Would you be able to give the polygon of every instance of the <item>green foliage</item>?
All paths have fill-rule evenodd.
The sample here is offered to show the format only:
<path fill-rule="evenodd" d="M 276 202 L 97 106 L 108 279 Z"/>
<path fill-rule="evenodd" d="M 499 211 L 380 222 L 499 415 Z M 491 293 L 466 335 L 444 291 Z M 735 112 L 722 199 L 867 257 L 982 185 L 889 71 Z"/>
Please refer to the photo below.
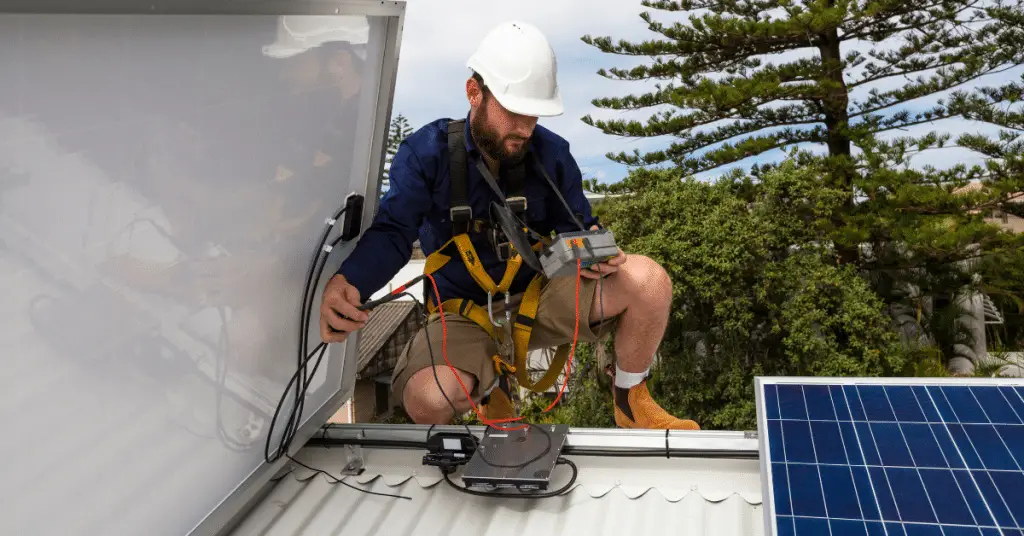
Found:
<path fill-rule="evenodd" d="M 400 113 L 390 122 L 385 152 L 385 160 L 382 175 L 382 194 L 388 190 L 389 186 L 389 171 L 391 163 L 400 145 L 407 137 L 413 133 L 413 129 L 409 124 L 408 119 Z"/>
<path fill-rule="evenodd" d="M 1017 274 L 994 266 L 1024 250 L 1024 236 L 1005 232 L 984 219 L 992 210 L 1017 211 L 1013 196 L 1024 189 L 1024 84 L 1014 81 L 1024 64 L 1024 3 L 995 0 L 981 4 L 970 0 L 643 0 L 643 6 L 670 16 L 690 12 L 677 23 L 660 22 L 648 11 L 640 15 L 656 38 L 637 43 L 585 36 L 582 40 L 607 53 L 652 59 L 631 69 L 602 69 L 599 74 L 617 80 L 654 80 L 654 89 L 638 95 L 594 100 L 595 107 L 619 110 L 653 110 L 649 119 L 582 120 L 612 136 L 667 137 L 667 147 L 642 154 L 608 154 L 609 159 L 637 167 L 621 183 L 603 187 L 590 181 L 592 190 L 625 195 L 609 204 L 607 218 L 636 252 L 650 252 L 671 270 L 681 308 L 666 336 L 666 346 L 698 336 L 702 340 L 667 352 L 689 366 L 731 345 L 734 355 L 773 355 L 771 365 L 727 359 L 717 365 L 714 392 L 673 396 L 690 404 L 721 401 L 724 393 L 742 390 L 752 369 L 775 374 L 783 361 L 796 373 L 853 373 L 854 362 L 870 373 L 913 373 L 916 361 L 936 352 L 947 362 L 963 347 L 965 338 L 957 310 L 945 307 L 922 315 L 926 304 L 979 289 L 1010 304 L 1024 298 Z M 982 164 L 941 169 L 912 164 L 954 146 L 981 156 Z M 897 357 L 888 330 L 864 315 L 875 310 L 896 315 L 897 326 L 913 325 L 913 343 Z M 954 136 L 939 130 L 912 136 L 901 135 L 913 127 L 943 124 L 953 119 L 991 128 Z M 717 176 L 715 186 L 698 186 L 688 177 L 757 158 L 749 173 L 734 170 Z M 826 322 L 836 315 L 860 315 L 861 323 L 843 327 Z M 744 415 L 744 407 L 734 407 L 721 415 Z M 962 188 L 980 180 L 983 188 Z"/>
<path fill-rule="evenodd" d="M 905 357 L 883 303 L 853 267 L 837 264 L 833 252 L 819 244 L 820 227 L 844 200 L 841 190 L 820 185 L 821 168 L 791 160 L 764 174 L 758 181 L 736 174 L 712 184 L 685 179 L 668 170 L 637 170 L 629 179 L 631 194 L 604 202 L 599 210 L 624 250 L 653 257 L 667 269 L 673 281 L 673 312 L 660 351 L 663 360 L 652 381 L 652 391 L 665 408 L 677 415 L 694 418 L 705 428 L 749 429 L 754 427 L 753 378 L 757 375 L 866 376 L 893 375 L 905 369 Z"/>
<path fill-rule="evenodd" d="M 1004 321 L 1003 325 L 990 326 L 987 336 L 997 347 L 1001 347 L 1009 351 L 1024 351 L 1024 247 L 985 257 L 979 264 L 979 272 L 983 281 L 982 289 L 991 296 L 995 306 L 1001 311 Z"/>
<path fill-rule="evenodd" d="M 594 344 L 577 344 L 577 350 L 574 358 L 574 373 L 560 403 L 549 412 L 543 413 L 553 399 L 553 395 L 533 395 L 528 397 L 521 414 L 526 422 L 545 424 L 568 424 L 575 427 L 585 427 L 606 428 L 615 426 L 611 386 L 603 377 L 594 352 Z"/>
<path fill-rule="evenodd" d="M 1003 108 L 1020 100 L 1022 86 L 1010 84 L 988 88 L 956 90 L 986 75 L 1004 72 L 1024 63 L 1024 6 L 1004 0 L 981 3 L 968 0 L 757 0 L 643 0 L 641 5 L 670 14 L 689 11 L 688 22 L 662 23 L 648 11 L 639 15 L 650 30 L 662 38 L 635 43 L 585 35 L 583 41 L 606 53 L 650 57 L 655 61 L 629 69 L 600 69 L 599 74 L 617 80 L 668 80 L 646 94 L 593 100 L 598 108 L 638 110 L 665 106 L 645 123 L 631 120 L 596 121 L 588 115 L 583 121 L 610 134 L 626 136 L 675 136 L 668 148 L 644 154 L 609 154 L 611 159 L 634 166 L 670 162 L 689 175 L 786 147 L 824 145 L 833 157 L 849 157 L 853 146 L 869 143 L 879 134 L 951 118 L 966 118 L 1020 130 L 1022 114 Z M 924 109 L 914 100 L 948 91 L 949 97 Z M 960 144 L 982 145 L 982 136 L 961 136 Z"/>

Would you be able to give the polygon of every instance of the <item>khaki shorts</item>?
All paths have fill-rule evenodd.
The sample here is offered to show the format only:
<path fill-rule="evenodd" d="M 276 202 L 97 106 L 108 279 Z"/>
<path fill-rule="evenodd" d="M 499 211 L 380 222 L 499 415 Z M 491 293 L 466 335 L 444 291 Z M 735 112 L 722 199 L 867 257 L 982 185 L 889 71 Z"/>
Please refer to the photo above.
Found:
<path fill-rule="evenodd" d="M 492 358 L 498 351 L 494 341 L 481 327 L 467 318 L 445 311 L 445 322 L 447 326 L 447 357 L 452 366 L 475 377 L 476 382 L 470 396 L 477 400 L 492 388 L 497 379 Z M 530 339 L 530 350 L 549 348 L 572 343 L 576 319 L 575 303 L 576 295 L 576 277 L 562 277 L 547 281 L 541 292 L 537 315 Z M 415 373 L 431 366 L 431 349 L 435 366 L 447 367 L 442 349 L 443 335 L 442 324 L 439 317 L 434 319 L 407 344 L 394 370 L 392 378 L 392 394 L 401 405 L 406 384 Z M 602 324 L 600 317 L 590 318 L 590 311 L 597 294 L 598 281 L 582 277 L 580 284 L 579 307 L 580 313 L 579 342 L 596 342 L 613 331 L 617 318 L 607 316 Z M 493 304 L 495 318 L 504 318 L 504 300 Z M 522 295 L 510 296 L 510 306 L 514 315 Z M 427 344 L 427 332 L 430 338 L 430 348 Z"/>

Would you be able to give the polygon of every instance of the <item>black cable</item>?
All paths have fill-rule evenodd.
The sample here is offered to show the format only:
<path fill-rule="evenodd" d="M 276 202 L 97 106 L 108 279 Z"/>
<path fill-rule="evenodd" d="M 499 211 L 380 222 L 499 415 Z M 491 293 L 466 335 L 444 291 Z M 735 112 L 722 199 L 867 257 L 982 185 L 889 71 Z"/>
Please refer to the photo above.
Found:
<path fill-rule="evenodd" d="M 294 438 L 294 432 L 298 427 L 298 422 L 301 416 L 299 405 L 293 406 L 289 415 L 287 426 L 283 434 L 277 450 L 273 456 L 270 452 L 271 436 L 283 408 L 284 402 L 294 383 L 299 394 L 304 397 L 309 384 L 321 362 L 327 347 L 323 342 L 304 359 L 287 384 L 282 394 L 271 421 L 265 446 L 265 462 L 272 463 L 276 461 L 282 456 L 287 454 L 287 450 Z M 313 371 L 306 383 L 302 384 L 301 378 L 305 368 L 315 355 L 318 359 L 314 366 Z"/>
<path fill-rule="evenodd" d="M 547 443 L 544 449 L 537 455 L 519 464 L 504 465 L 495 463 L 487 459 L 479 448 L 479 439 L 472 433 L 467 424 L 464 424 L 468 436 L 472 438 L 477 449 L 475 455 L 480 456 L 481 460 L 493 467 L 504 468 L 519 468 L 524 467 L 540 459 L 551 451 L 552 441 L 549 433 L 542 427 L 537 426 L 531 423 L 523 423 L 531 429 L 539 429 L 547 437 Z M 426 342 L 431 361 L 431 368 L 436 385 L 449 405 L 453 412 L 453 416 L 457 416 L 459 412 L 441 385 L 436 370 L 436 360 L 433 352 L 429 334 L 427 330 L 428 318 L 425 317 L 423 323 Z M 422 305 L 413 298 L 414 303 L 416 303 L 417 309 L 422 317 Z M 435 299 L 441 304 L 441 297 L 435 292 Z M 501 388 L 496 386 L 496 389 Z"/>
<path fill-rule="evenodd" d="M 329 255 L 329 251 L 324 251 L 324 246 L 330 233 L 333 229 L 337 221 L 347 210 L 347 204 L 337 210 L 332 218 L 326 221 L 308 270 L 304 286 L 302 303 L 300 309 L 299 332 L 299 344 L 297 349 L 296 364 L 302 370 L 303 357 L 307 354 L 310 318 L 312 314 L 311 302 L 323 268 Z M 300 398 L 300 393 L 296 390 L 295 404 L 300 406 L 303 402 Z M 303 370 L 303 381 L 305 382 L 306 376 Z M 331 246 L 337 245 L 338 238 Z"/>
<path fill-rule="evenodd" d="M 533 158 L 535 163 L 550 186 L 569 214 L 575 224 L 579 227 L 581 231 L 586 231 L 583 223 L 576 219 L 576 215 L 565 199 L 560 190 L 551 178 L 542 164 L 539 160 L 536 153 L 532 153 Z"/>
<path fill-rule="evenodd" d="M 322 474 L 337 483 L 358 491 L 372 495 L 410 500 L 411 500 L 411 497 L 399 495 L 376 492 L 354 486 L 336 477 L 325 471 L 311 467 L 301 462 L 289 455 L 286 455 L 289 460 L 315 473 Z"/>
<path fill-rule="evenodd" d="M 519 493 L 487 492 L 472 489 L 468 487 L 455 484 L 447 473 L 443 474 L 445 481 L 452 487 L 458 491 L 472 495 L 496 498 L 537 499 L 544 498 L 552 498 L 562 495 L 570 490 L 575 483 L 578 476 L 578 468 L 570 459 L 559 457 L 556 461 L 556 465 L 568 465 L 572 470 L 572 476 L 567 484 L 557 490 L 550 492 L 533 493 L 520 491 Z"/>
<path fill-rule="evenodd" d="M 271 421 L 265 446 L 265 461 L 272 463 L 284 456 L 293 462 L 315 473 L 323 474 L 334 482 L 367 494 L 412 500 L 405 496 L 374 492 L 351 485 L 325 471 L 311 467 L 297 460 L 287 452 L 301 423 L 301 417 L 307 391 L 322 361 L 327 349 L 327 344 L 321 341 L 312 352 L 307 353 L 309 322 L 312 315 L 312 294 L 318 285 L 331 250 L 343 239 L 337 236 L 328 249 L 324 247 L 328 236 L 335 223 L 345 213 L 345 208 L 341 208 L 329 222 L 320 239 L 304 285 L 297 359 L 297 368 L 283 391 Z M 273 456 L 270 452 L 271 438 L 276 423 L 281 414 L 284 402 L 294 382 L 296 387 L 295 400 L 277 450 Z M 317 359 L 311 371 L 307 372 L 309 363 L 315 355 Z"/>
<path fill-rule="evenodd" d="M 272 419 L 265 446 L 265 461 L 272 463 L 286 453 L 301 423 L 301 416 L 304 409 L 305 395 L 327 349 L 327 345 L 321 342 L 312 352 L 308 352 L 309 323 L 312 315 L 312 300 L 330 252 L 341 240 L 340 235 L 332 242 L 330 248 L 325 247 L 327 239 L 338 220 L 346 211 L 348 207 L 341 207 L 327 223 L 318 241 L 309 267 L 303 289 L 303 296 L 300 312 L 299 341 L 297 351 L 297 369 L 286 386 Z M 296 387 L 294 402 L 275 454 L 271 455 L 271 439 L 277 420 L 280 416 L 285 399 L 294 382 Z M 316 352 L 320 352 L 311 372 L 308 372 L 308 363 Z"/>
<path fill-rule="evenodd" d="M 424 305 L 419 303 L 411 294 L 409 294 L 415 305 L 418 314 L 422 319 L 422 323 L 423 331 L 430 357 L 432 374 L 437 387 L 449 405 L 453 412 L 453 418 L 459 414 L 458 410 L 443 388 L 438 378 L 435 357 L 433 352 L 428 329 L 429 321 L 429 316 L 424 314 Z M 475 446 L 479 446 L 479 441 L 469 428 L 468 424 L 463 423 L 467 434 L 472 440 Z M 441 300 L 440 296 L 436 294 L 437 303 L 440 304 Z M 428 440 L 433 427 L 433 425 L 428 431 Z M 424 281 L 424 285 L 428 284 Z"/>
<path fill-rule="evenodd" d="M 310 440 L 309 445 L 323 447 L 353 445 L 371 448 L 391 448 L 428 449 L 426 442 L 399 440 L 334 438 L 328 437 L 318 437 Z M 562 454 L 569 456 L 585 456 L 606 457 L 639 458 L 664 457 L 666 451 L 662 448 L 634 449 L 597 448 L 576 447 L 566 445 L 562 449 Z M 692 458 L 757 460 L 760 454 L 755 450 L 751 451 L 692 449 L 670 449 L 670 458 Z"/>
<path fill-rule="evenodd" d="M 286 453 L 301 424 L 301 417 L 304 407 L 306 393 L 321 363 L 327 348 L 327 344 L 322 342 L 300 360 L 296 371 L 287 385 L 272 419 L 265 449 L 265 459 L 269 464 L 277 460 L 282 454 Z M 270 451 L 270 437 L 283 406 L 284 400 L 294 381 L 296 388 L 296 403 L 293 407 L 281 437 L 276 455 L 271 458 Z M 307 289 L 309 281 L 319 281 L 329 255 L 321 243 L 317 251 L 317 260 L 314 271 L 307 283 Z M 311 315 L 311 302 L 307 291 L 303 312 L 307 320 Z M 309 362 L 318 351 L 317 359 L 312 370 L 307 374 Z M 341 237 L 337 237 L 331 244 L 332 249 L 341 241 Z M 303 328 L 301 340 L 305 337 L 307 329 Z M 300 342 L 300 348 L 305 343 Z"/>

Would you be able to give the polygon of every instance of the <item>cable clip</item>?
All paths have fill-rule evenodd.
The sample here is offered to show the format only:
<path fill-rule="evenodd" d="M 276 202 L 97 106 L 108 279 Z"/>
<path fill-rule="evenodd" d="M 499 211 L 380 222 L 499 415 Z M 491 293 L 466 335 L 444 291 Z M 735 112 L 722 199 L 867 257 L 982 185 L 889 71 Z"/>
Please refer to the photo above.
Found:
<path fill-rule="evenodd" d="M 324 246 L 323 251 L 327 253 L 329 253 L 333 250 L 333 246 L 329 244 L 328 244 Z"/>
<path fill-rule="evenodd" d="M 333 226 L 336 224 L 337 220 L 332 218 L 329 218 L 325 220 L 325 224 L 328 226 Z"/>

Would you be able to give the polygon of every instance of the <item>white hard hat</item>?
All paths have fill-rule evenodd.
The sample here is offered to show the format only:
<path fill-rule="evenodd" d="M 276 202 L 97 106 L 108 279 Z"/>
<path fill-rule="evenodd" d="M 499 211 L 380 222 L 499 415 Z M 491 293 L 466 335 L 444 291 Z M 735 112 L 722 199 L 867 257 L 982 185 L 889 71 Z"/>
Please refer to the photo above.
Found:
<path fill-rule="evenodd" d="M 557 61 L 553 50 L 545 36 L 535 26 L 517 21 L 511 21 L 502 24 L 490 31 L 481 42 L 476 52 L 470 58 L 466 66 L 482 76 L 486 85 L 505 109 L 517 114 L 535 117 L 562 115 L 563 105 L 557 80 Z"/>
<path fill-rule="evenodd" d="M 369 25 L 366 16 L 280 16 L 278 20 L 277 37 L 274 43 L 263 47 L 263 54 L 278 59 L 291 57 L 330 42 L 345 42 L 353 44 L 364 44 L 368 43 Z"/>

